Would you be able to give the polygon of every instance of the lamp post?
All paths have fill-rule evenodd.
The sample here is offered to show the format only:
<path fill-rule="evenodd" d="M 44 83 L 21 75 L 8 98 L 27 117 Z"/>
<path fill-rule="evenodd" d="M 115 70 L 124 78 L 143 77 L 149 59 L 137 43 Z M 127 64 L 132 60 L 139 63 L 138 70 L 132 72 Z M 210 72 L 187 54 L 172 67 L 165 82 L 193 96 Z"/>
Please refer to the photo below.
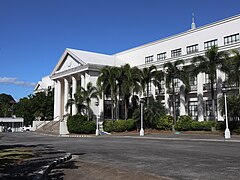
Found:
<path fill-rule="evenodd" d="M 142 99 L 140 100 L 141 110 L 141 123 L 140 136 L 144 136 L 143 122 L 143 109 L 144 99 Z"/>
<path fill-rule="evenodd" d="M 98 101 L 96 102 L 95 103 L 95 104 L 97 108 L 96 122 L 96 133 L 95 133 L 97 137 L 99 135 L 99 131 L 98 122 L 99 114 L 98 116 L 99 112 L 98 113 L 99 109 L 98 107 L 99 105 L 99 101 Z"/>
<path fill-rule="evenodd" d="M 230 139 L 230 131 L 228 127 L 228 119 L 227 104 L 227 95 L 226 94 L 227 92 L 226 88 L 222 88 L 224 89 L 222 90 L 224 95 L 224 99 L 225 109 L 225 113 L 226 127 L 224 135 L 225 133 L 225 139 Z"/>

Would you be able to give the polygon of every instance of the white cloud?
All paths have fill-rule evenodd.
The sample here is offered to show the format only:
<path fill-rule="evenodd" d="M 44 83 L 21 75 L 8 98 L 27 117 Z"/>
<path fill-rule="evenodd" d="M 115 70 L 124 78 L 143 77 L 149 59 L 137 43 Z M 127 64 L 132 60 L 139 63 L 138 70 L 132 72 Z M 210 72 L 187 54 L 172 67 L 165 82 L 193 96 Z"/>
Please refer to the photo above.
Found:
<path fill-rule="evenodd" d="M 0 77 L 0 84 L 12 84 L 20 86 L 22 86 L 35 87 L 36 85 L 36 83 L 31 82 L 21 81 L 16 78 L 12 77 Z"/>

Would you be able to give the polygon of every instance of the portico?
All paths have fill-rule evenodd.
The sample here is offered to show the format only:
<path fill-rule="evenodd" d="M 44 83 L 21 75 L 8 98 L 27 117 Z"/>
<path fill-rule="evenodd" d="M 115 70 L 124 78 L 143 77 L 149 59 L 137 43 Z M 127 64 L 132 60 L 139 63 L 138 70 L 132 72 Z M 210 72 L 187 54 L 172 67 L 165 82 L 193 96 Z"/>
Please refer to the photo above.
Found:
<path fill-rule="evenodd" d="M 86 88 L 87 85 L 90 81 L 96 87 L 96 82 L 101 68 L 107 65 L 112 66 L 116 64 L 113 56 L 104 55 L 95 53 L 87 52 L 78 50 L 66 49 L 59 61 L 57 65 L 54 69 L 51 75 L 51 79 L 54 80 L 54 87 L 55 91 L 54 96 L 54 121 L 58 121 L 63 119 L 66 115 L 76 115 L 78 112 L 77 105 L 73 103 L 71 107 L 67 107 L 67 103 L 70 98 L 74 99 L 74 95 L 80 87 Z M 99 108 L 99 113 L 103 112 L 103 106 L 104 108 L 103 100 L 100 99 L 98 107 L 95 106 L 95 101 L 91 102 L 90 106 L 93 112 L 98 112 L 95 108 Z"/>

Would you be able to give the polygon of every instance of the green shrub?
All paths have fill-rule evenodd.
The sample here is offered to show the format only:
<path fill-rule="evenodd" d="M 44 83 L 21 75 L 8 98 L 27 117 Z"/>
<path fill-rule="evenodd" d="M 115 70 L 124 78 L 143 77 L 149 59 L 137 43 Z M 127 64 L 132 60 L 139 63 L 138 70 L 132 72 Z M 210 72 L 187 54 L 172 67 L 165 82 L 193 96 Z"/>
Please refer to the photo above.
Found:
<path fill-rule="evenodd" d="M 133 119 L 130 119 L 126 120 L 121 120 L 111 121 L 113 120 L 104 121 L 104 122 L 103 126 L 105 131 L 110 132 L 118 132 L 131 131 L 136 129 L 136 123 Z"/>
<path fill-rule="evenodd" d="M 232 131 L 234 132 L 232 133 L 238 134 L 239 136 L 240 132 L 240 126 Z"/>
<path fill-rule="evenodd" d="M 204 130 L 205 131 L 211 131 L 211 128 L 216 126 L 216 123 L 213 121 L 204 121 L 200 122 L 196 121 L 193 121 L 191 124 L 191 130 L 196 131 Z"/>
<path fill-rule="evenodd" d="M 180 116 L 177 120 L 175 127 L 176 130 L 181 131 L 186 131 L 191 130 L 191 125 L 193 121 L 191 117 L 189 116 L 183 115 L 185 116 Z"/>
<path fill-rule="evenodd" d="M 68 130 L 70 133 L 87 134 L 91 134 L 95 132 L 96 128 L 96 127 L 95 123 L 91 121 L 87 121 L 87 117 L 86 116 L 78 115 L 73 115 L 75 116 L 70 116 L 67 121 L 67 124 Z"/>
<path fill-rule="evenodd" d="M 161 130 L 171 130 L 173 122 L 173 117 L 169 115 L 165 115 L 163 116 L 156 121 L 156 129 Z"/>

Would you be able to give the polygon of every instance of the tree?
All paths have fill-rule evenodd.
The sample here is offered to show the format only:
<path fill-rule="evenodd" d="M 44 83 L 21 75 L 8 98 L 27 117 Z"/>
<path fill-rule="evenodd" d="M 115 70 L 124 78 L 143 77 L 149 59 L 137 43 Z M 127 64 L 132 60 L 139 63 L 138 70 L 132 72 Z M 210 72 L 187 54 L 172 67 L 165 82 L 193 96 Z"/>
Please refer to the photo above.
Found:
<path fill-rule="evenodd" d="M 130 96 L 135 92 L 138 93 L 140 89 L 140 83 L 139 85 L 140 78 L 139 80 L 140 71 L 137 67 L 131 68 L 129 64 L 126 64 L 120 68 L 121 72 L 119 79 L 120 91 L 121 96 L 124 103 L 124 115 L 125 121 L 128 117 L 128 105 Z"/>
<path fill-rule="evenodd" d="M 105 67 L 101 69 L 100 74 L 97 80 L 97 85 L 101 91 L 102 93 L 106 93 L 108 89 L 110 89 L 111 101 L 111 115 L 112 121 L 114 118 L 114 108 L 115 106 L 115 112 L 116 110 L 117 91 L 117 82 L 116 82 L 118 77 L 120 77 L 120 71 L 118 67 L 114 67 L 106 66 Z"/>
<path fill-rule="evenodd" d="M 231 57 L 227 64 L 228 64 L 228 72 L 227 70 L 228 78 L 228 83 L 231 84 L 235 84 L 237 85 L 239 89 L 239 93 L 237 94 L 240 94 L 240 54 L 238 50 L 233 50 L 232 53 L 233 53 L 233 57 Z"/>
<path fill-rule="evenodd" d="M 228 115 L 229 119 L 236 122 L 237 121 L 240 119 L 240 113 L 239 109 L 240 105 L 240 95 L 228 94 L 227 99 L 227 103 Z M 224 97 L 222 97 L 219 102 L 220 103 L 220 107 L 221 115 L 224 115 L 225 113 L 225 104 Z"/>
<path fill-rule="evenodd" d="M 149 105 L 144 104 L 143 110 L 144 110 L 143 114 L 144 118 L 144 126 L 147 128 L 155 128 L 156 126 L 156 121 L 161 117 L 165 115 L 165 110 L 161 103 L 161 101 L 156 100 L 152 97 L 149 97 Z M 139 108 L 135 110 L 133 114 L 133 117 L 138 123 L 140 126 L 140 115 L 141 113 Z"/>
<path fill-rule="evenodd" d="M 149 104 L 149 90 L 150 86 L 153 81 L 153 80 L 155 77 L 157 69 L 156 66 L 153 65 L 147 68 L 143 68 L 140 74 L 140 83 L 142 87 L 142 91 L 145 92 L 146 90 L 146 95 L 147 107 Z"/>
<path fill-rule="evenodd" d="M 69 106 L 72 106 L 72 104 L 76 104 L 77 105 L 78 113 L 82 115 L 82 114 L 86 114 L 83 112 L 86 111 L 87 117 L 88 122 L 90 118 L 90 112 L 92 112 L 91 107 L 90 109 L 91 100 L 94 99 L 98 100 L 98 97 L 99 93 L 96 87 L 91 84 L 93 83 L 89 82 L 87 85 L 87 88 L 85 89 L 82 87 L 76 90 L 78 91 L 74 94 L 74 98 L 69 99 L 67 103 L 65 108 L 68 109 Z"/>
<path fill-rule="evenodd" d="M 178 60 L 172 63 L 170 62 L 165 63 L 164 65 L 164 69 L 166 69 L 166 85 L 169 90 L 172 88 L 172 104 L 173 110 L 174 126 L 176 123 L 176 100 L 175 87 L 175 83 L 176 79 L 179 79 L 183 81 L 184 82 L 186 81 L 184 73 L 184 71 L 180 69 L 180 65 L 184 65 L 184 61 L 182 60 Z"/>
<path fill-rule="evenodd" d="M 86 103 L 87 107 L 87 110 L 88 120 L 89 122 L 90 112 L 91 108 L 90 107 L 91 100 L 94 99 L 98 100 L 98 93 L 99 93 L 96 87 L 91 84 L 93 83 L 89 82 L 87 85 L 86 91 L 82 86 L 81 91 L 83 99 L 83 102 Z"/>
<path fill-rule="evenodd" d="M 221 67 L 223 71 L 226 66 L 226 60 L 228 56 L 227 52 L 223 51 L 219 52 L 218 49 L 218 47 L 214 46 L 213 47 L 205 52 L 205 56 L 198 56 L 193 58 L 192 63 L 195 64 L 195 67 L 193 71 L 197 74 L 201 72 L 203 72 L 207 74 L 209 74 L 211 94 L 212 104 L 212 111 L 213 117 L 216 121 L 215 114 L 215 96 L 214 85 L 216 78 L 216 71 L 218 66 L 222 66 Z"/>
<path fill-rule="evenodd" d="M 0 95 L 0 117 L 11 117 L 9 116 L 13 115 L 13 108 L 12 108 L 15 103 L 16 103 L 12 96 L 7 94 L 3 94 L 5 93 L 1 94 Z"/>
<path fill-rule="evenodd" d="M 14 108 L 16 115 L 16 116 L 23 117 L 24 119 L 24 124 L 27 125 L 31 125 L 32 123 L 32 121 L 34 121 L 36 117 L 40 117 L 42 121 L 43 120 L 52 120 L 53 118 L 54 101 L 53 96 L 53 91 L 50 91 L 50 90 L 46 93 L 44 92 L 40 92 L 33 95 L 32 94 L 27 97 L 21 98 L 17 104 L 15 104 Z"/>

